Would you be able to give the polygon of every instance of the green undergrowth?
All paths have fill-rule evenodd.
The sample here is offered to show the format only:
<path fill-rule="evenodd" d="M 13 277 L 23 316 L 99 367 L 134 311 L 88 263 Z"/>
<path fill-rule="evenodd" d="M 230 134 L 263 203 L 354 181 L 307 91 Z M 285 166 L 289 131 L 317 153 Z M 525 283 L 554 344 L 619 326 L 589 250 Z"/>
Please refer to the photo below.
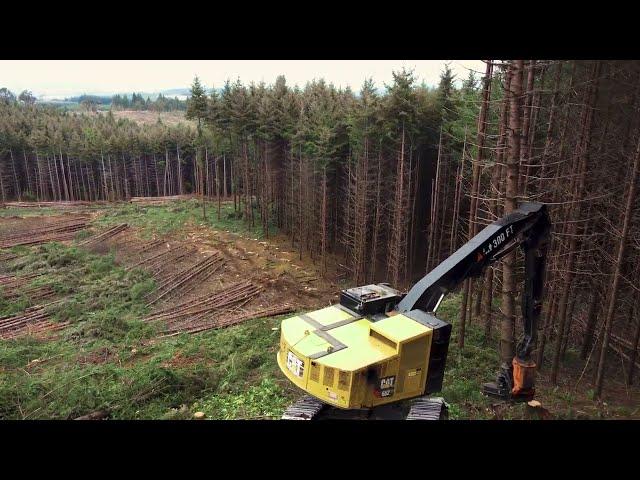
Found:
<path fill-rule="evenodd" d="M 259 384 L 250 386 L 246 391 L 234 393 L 226 393 L 218 395 L 212 395 L 193 404 L 191 410 L 203 411 L 208 418 L 229 419 L 275 419 L 280 418 L 284 410 L 290 402 L 283 394 L 281 387 L 272 378 L 264 378 Z"/>
<path fill-rule="evenodd" d="M 498 350 L 498 332 L 494 330 L 491 338 L 485 344 L 484 339 L 484 327 L 476 319 L 466 325 L 464 350 L 460 350 L 458 343 L 461 294 L 450 294 L 442 303 L 438 311 L 438 316 L 452 324 L 453 328 L 442 391 L 437 395 L 442 395 L 450 406 L 449 413 L 451 419 L 492 419 L 515 420 L 532 418 L 526 413 L 526 403 L 507 404 L 496 399 L 485 397 L 481 392 L 482 383 L 494 381 L 500 362 Z M 616 402 L 598 402 L 589 387 L 592 383 L 594 373 L 592 368 L 583 372 L 584 362 L 575 348 L 569 347 L 563 358 L 559 386 L 552 385 L 549 379 L 550 366 L 549 361 L 551 354 L 547 354 L 547 361 L 537 373 L 536 397 L 550 413 L 550 418 L 566 419 L 638 418 L 640 410 L 632 401 L 627 405 Z M 580 389 L 577 381 L 584 372 Z M 500 307 L 497 300 L 494 304 L 494 312 Z M 551 346 L 547 346 L 547 351 L 551 351 Z"/>
<path fill-rule="evenodd" d="M 26 208 L 7 207 L 3 208 L 0 208 L 0 218 L 17 217 L 29 217 L 36 216 L 55 215 L 60 214 L 64 212 L 62 209 L 58 209 L 49 207 L 33 208 Z"/>
<path fill-rule="evenodd" d="M 470 419 L 493 418 L 489 408 L 490 402 L 481 392 L 482 383 L 494 380 L 499 366 L 499 356 L 493 344 L 487 346 L 483 346 L 484 328 L 477 323 L 467 323 L 465 330 L 465 345 L 463 351 L 458 347 L 459 321 L 461 298 L 460 294 L 452 294 L 443 300 L 438 310 L 438 317 L 452 324 L 452 333 L 444 379 L 442 392 L 438 394 L 443 396 L 449 405 L 449 416 L 453 419 Z"/>
<path fill-rule="evenodd" d="M 279 418 L 284 410 L 299 394 L 280 372 L 276 362 L 279 334 L 278 326 L 283 318 L 256 319 L 227 329 L 207 332 L 194 336 L 184 336 L 181 343 L 179 361 L 187 363 L 191 360 L 196 364 L 200 364 L 215 374 L 215 384 L 201 391 L 200 397 L 191 403 L 186 402 L 182 410 L 168 412 L 163 418 L 183 418 L 199 411 L 212 419 L 234 419 Z"/>
<path fill-rule="evenodd" d="M 209 418 L 245 418 L 278 416 L 293 394 L 291 387 L 278 373 L 275 358 L 279 333 L 279 319 L 259 319 L 222 330 L 160 338 L 156 327 L 139 320 L 147 312 L 144 296 L 154 288 L 153 281 L 141 271 L 126 271 L 115 263 L 112 255 L 95 255 L 79 248 L 52 243 L 25 250 L 21 259 L 11 262 L 10 273 L 20 275 L 36 272 L 45 274 L 36 281 L 54 288 L 61 302 L 49 308 L 52 320 L 71 322 L 57 338 L 46 340 L 24 337 L 14 340 L 0 341 L 0 419 L 68 419 L 105 409 L 113 419 L 190 418 L 194 411 L 203 410 Z M 30 305 L 26 299 L 3 303 L 0 315 L 18 313 Z"/>
<path fill-rule="evenodd" d="M 261 319 L 220 331 L 158 339 L 129 336 L 128 341 L 96 341 L 79 346 L 76 342 L 65 340 L 42 342 L 27 339 L 5 342 L 0 353 L 0 365 L 3 371 L 0 377 L 0 418 L 72 418 L 99 410 L 107 410 L 111 419 L 190 419 L 195 411 L 203 411 L 211 419 L 262 418 L 278 417 L 294 396 L 291 387 L 278 374 L 275 360 L 278 333 L 271 328 L 278 323 L 278 319 Z"/>
<path fill-rule="evenodd" d="M 213 229 L 251 235 L 255 238 L 263 238 L 261 223 L 256 213 L 255 227 L 244 221 L 241 212 L 234 212 L 233 202 L 225 202 L 221 204 L 220 219 L 218 219 L 217 203 L 213 201 L 207 202 L 206 213 L 206 221 L 203 217 L 202 204 L 201 200 L 192 199 L 176 201 L 162 205 L 147 206 L 134 203 L 122 203 L 104 210 L 102 214 L 96 221 L 96 225 L 113 225 L 121 223 L 127 223 L 140 229 L 144 237 L 154 234 L 166 234 L 179 232 L 186 224 L 212 227 Z M 270 233 L 275 233 L 275 227 L 271 226 Z"/>

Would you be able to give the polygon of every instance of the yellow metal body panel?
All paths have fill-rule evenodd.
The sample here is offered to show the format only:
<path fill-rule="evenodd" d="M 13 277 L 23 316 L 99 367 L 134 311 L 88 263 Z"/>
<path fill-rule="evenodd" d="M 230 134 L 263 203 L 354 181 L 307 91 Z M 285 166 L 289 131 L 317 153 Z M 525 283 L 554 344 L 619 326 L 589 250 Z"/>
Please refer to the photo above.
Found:
<path fill-rule="evenodd" d="M 314 333 L 310 332 L 310 333 L 297 343 L 291 346 L 298 352 L 302 355 L 306 357 L 310 357 L 317 353 L 322 352 L 326 352 L 331 345 L 325 340 L 319 337 Z"/>
<path fill-rule="evenodd" d="M 364 368 L 371 364 L 379 362 L 390 358 L 396 355 L 396 350 L 373 338 L 369 334 L 369 327 L 371 323 L 369 320 L 362 319 L 329 331 L 332 336 L 349 347 L 326 356 L 319 360 L 323 365 L 348 371 L 355 371 L 359 369 Z"/>
<path fill-rule="evenodd" d="M 397 343 L 403 342 L 423 335 L 431 330 L 423 325 L 401 314 L 398 314 L 376 322 L 371 324 L 371 329 L 396 342 Z"/>
<path fill-rule="evenodd" d="M 289 344 L 294 345 L 306 337 L 314 329 L 299 317 L 292 317 L 282 321 L 281 326 L 281 332 L 282 338 L 286 338 Z"/>
<path fill-rule="evenodd" d="M 283 372 L 295 385 L 325 402 L 341 408 L 368 408 L 421 395 L 425 386 L 432 334 L 432 329 L 400 314 L 374 322 L 366 318 L 357 319 L 338 307 L 332 306 L 282 321 L 280 349 L 277 356 L 278 365 Z"/>
<path fill-rule="evenodd" d="M 352 318 L 350 314 L 334 306 L 330 306 L 325 308 L 311 312 L 307 313 L 307 315 L 315 320 L 319 323 L 325 326 L 347 319 Z"/>

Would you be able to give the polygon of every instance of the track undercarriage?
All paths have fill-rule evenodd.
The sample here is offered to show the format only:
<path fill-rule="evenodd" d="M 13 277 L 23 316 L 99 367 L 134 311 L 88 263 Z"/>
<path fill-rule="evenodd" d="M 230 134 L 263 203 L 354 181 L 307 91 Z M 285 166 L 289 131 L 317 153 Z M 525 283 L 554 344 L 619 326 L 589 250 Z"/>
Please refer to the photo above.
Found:
<path fill-rule="evenodd" d="M 285 420 L 445 420 L 448 415 L 447 406 L 443 398 L 423 396 L 408 402 L 403 402 L 381 406 L 371 409 L 344 410 L 328 405 L 309 395 L 305 395 L 286 409 L 281 418 Z"/>

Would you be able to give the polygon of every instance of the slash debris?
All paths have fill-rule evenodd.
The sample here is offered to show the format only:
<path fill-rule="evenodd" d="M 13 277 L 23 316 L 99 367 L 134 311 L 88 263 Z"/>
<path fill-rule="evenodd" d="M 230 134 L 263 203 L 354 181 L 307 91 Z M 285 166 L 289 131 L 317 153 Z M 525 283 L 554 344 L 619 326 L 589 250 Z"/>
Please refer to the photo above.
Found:
<path fill-rule="evenodd" d="M 166 335 L 185 333 L 196 333 L 207 330 L 225 327 L 250 319 L 277 315 L 291 312 L 293 308 L 287 304 L 276 307 L 264 308 L 256 310 L 243 310 L 243 307 L 256 298 L 263 289 L 250 281 L 243 281 L 224 288 L 214 293 L 201 296 L 193 300 L 183 302 L 157 311 L 142 320 L 146 322 L 161 321 L 166 325 L 163 331 Z"/>
<path fill-rule="evenodd" d="M 0 318 L 0 339 L 5 340 L 16 338 L 25 335 L 29 335 L 39 337 L 48 335 L 65 327 L 70 322 L 61 322 L 57 323 L 50 321 L 47 311 L 49 307 L 60 301 L 56 301 L 47 304 L 39 305 L 28 308 L 20 314 L 13 316 Z"/>
<path fill-rule="evenodd" d="M 55 293 L 51 287 L 47 285 L 37 286 L 31 286 L 28 284 L 40 276 L 39 274 L 32 274 L 22 276 L 4 275 L 0 275 L 0 292 L 1 296 L 8 300 L 14 300 L 20 297 L 24 296 L 28 297 L 31 301 L 40 301 L 46 299 L 51 298 Z"/>
<path fill-rule="evenodd" d="M 87 228 L 89 219 L 86 217 L 66 217 L 50 217 L 30 219 L 22 219 L 18 222 L 11 222 L 6 224 L 7 228 L 0 232 L 0 248 L 8 248 L 25 245 L 33 245 L 56 241 L 61 241 L 72 240 L 78 232 Z"/>

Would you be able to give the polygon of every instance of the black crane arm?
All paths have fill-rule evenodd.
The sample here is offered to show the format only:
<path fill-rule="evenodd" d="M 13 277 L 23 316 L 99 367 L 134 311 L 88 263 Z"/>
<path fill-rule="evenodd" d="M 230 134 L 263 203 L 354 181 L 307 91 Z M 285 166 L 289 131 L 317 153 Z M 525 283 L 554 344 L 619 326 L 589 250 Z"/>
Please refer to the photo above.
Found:
<path fill-rule="evenodd" d="M 527 279 L 523 298 L 532 300 L 523 302 L 523 310 L 525 317 L 534 311 L 536 302 L 534 298 L 539 300 L 542 290 L 542 274 L 544 270 L 544 258 L 541 258 L 540 251 L 547 239 L 550 228 L 550 222 L 546 206 L 540 203 L 526 202 L 519 205 L 518 209 L 489 225 L 414 285 L 398 304 L 397 308 L 398 312 L 407 312 L 414 309 L 421 309 L 428 312 L 435 312 L 442 297 L 454 289 L 467 278 L 480 276 L 487 266 L 505 255 L 520 244 L 526 255 Z"/>
<path fill-rule="evenodd" d="M 443 297 L 467 278 L 479 276 L 489 264 L 501 258 L 518 246 L 522 247 L 525 255 L 525 279 L 521 304 L 523 320 L 523 334 L 516 347 L 516 354 L 511 364 L 502 364 L 495 383 L 484 384 L 483 389 L 486 394 L 507 398 L 528 398 L 533 395 L 534 376 L 536 366 L 531 357 L 531 353 L 535 346 L 539 320 L 541 312 L 547 247 L 551 225 L 546 205 L 538 203 L 526 202 L 519 205 L 518 209 L 486 227 L 478 234 L 413 286 L 397 306 L 397 311 L 404 312 L 419 309 L 429 312 L 435 312 Z"/>

